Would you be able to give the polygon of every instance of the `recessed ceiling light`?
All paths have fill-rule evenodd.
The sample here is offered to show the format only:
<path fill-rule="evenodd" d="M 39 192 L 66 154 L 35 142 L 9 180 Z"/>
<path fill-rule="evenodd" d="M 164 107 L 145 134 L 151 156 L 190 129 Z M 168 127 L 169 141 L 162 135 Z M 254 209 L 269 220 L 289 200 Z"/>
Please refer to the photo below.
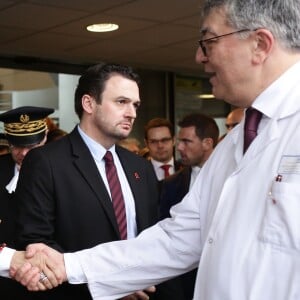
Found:
<path fill-rule="evenodd" d="M 93 32 L 107 32 L 116 30 L 120 27 L 116 24 L 110 23 L 102 23 L 98 24 L 94 24 L 87 26 L 87 30 Z"/>
<path fill-rule="evenodd" d="M 203 99 L 213 99 L 216 97 L 212 94 L 202 94 L 198 96 L 200 97 L 198 98 Z"/>

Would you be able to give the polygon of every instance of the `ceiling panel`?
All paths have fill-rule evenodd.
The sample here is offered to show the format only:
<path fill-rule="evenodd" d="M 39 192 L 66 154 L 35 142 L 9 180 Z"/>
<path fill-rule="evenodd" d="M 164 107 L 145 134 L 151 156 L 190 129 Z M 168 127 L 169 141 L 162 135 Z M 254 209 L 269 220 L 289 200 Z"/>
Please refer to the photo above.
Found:
<path fill-rule="evenodd" d="M 0 58 L 21 56 L 41 58 L 81 65 L 105 61 L 130 64 L 136 67 L 140 67 L 166 71 L 187 72 L 193 74 L 199 74 L 203 69 L 194 62 L 199 34 L 201 0 L 63 0 L 29 0 L 19 1 L 0 0 Z M 100 22 L 114 22 L 120 24 L 120 30 L 108 33 L 98 34 L 85 31 L 88 24 Z"/>
<path fill-rule="evenodd" d="M 4 25 L 8 27 L 23 28 L 30 28 L 38 31 L 62 24 L 72 20 L 80 18 L 87 15 L 85 14 L 87 13 L 73 10 L 68 10 L 60 8 L 56 8 L 48 6 L 43 6 L 21 3 L 20 4 L 4 9 L 0 11 L 0 25 Z"/>

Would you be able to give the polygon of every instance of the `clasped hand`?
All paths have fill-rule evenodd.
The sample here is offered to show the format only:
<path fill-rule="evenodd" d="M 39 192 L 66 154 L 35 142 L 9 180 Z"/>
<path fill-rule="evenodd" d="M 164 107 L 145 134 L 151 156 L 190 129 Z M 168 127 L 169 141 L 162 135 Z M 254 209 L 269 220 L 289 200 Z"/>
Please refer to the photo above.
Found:
<path fill-rule="evenodd" d="M 32 244 L 27 247 L 26 251 L 16 251 L 13 256 L 10 267 L 10 276 L 25 286 L 31 291 L 36 291 L 50 289 L 57 286 L 67 280 L 66 271 L 65 271 L 63 255 L 57 251 L 43 244 Z"/>

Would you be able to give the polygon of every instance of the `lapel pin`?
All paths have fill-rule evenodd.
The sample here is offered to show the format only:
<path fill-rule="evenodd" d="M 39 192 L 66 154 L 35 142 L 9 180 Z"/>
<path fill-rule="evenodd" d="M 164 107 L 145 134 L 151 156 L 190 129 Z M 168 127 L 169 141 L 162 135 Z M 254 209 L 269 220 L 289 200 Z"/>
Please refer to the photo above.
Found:
<path fill-rule="evenodd" d="M 138 173 L 136 171 L 134 174 L 135 179 L 140 179 L 140 177 Z"/>

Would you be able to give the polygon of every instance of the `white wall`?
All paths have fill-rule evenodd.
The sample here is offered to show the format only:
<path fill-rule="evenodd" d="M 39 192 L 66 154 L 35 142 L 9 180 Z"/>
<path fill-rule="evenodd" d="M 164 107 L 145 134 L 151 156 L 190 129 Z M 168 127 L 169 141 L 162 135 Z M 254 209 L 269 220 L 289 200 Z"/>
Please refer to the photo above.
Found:
<path fill-rule="evenodd" d="M 68 132 L 70 132 L 79 121 L 79 120 L 75 112 L 74 105 L 74 95 L 76 87 L 78 82 L 79 76 L 75 75 L 59 74 L 58 83 L 58 90 L 59 118 L 59 122 L 60 128 Z"/>

